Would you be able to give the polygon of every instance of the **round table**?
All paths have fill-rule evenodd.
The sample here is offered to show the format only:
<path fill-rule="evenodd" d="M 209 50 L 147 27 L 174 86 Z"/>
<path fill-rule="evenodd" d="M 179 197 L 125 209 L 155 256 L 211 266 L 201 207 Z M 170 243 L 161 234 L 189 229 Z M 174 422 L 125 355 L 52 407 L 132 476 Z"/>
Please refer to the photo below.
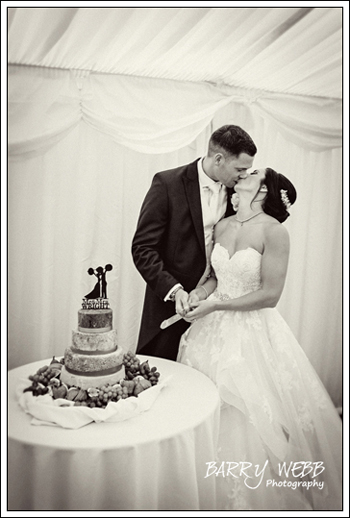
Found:
<path fill-rule="evenodd" d="M 171 378 L 149 410 L 131 419 L 115 423 L 93 423 L 75 430 L 52 426 L 35 426 L 31 424 L 31 417 L 21 409 L 15 395 L 19 380 L 26 378 L 51 360 L 44 360 L 25 365 L 9 371 L 8 376 L 9 399 L 8 416 L 8 510 L 17 510 L 214 510 L 216 497 L 215 488 L 215 477 L 206 477 L 207 463 L 215 460 L 219 425 L 220 401 L 216 387 L 211 380 L 198 371 L 182 364 L 160 358 L 137 355 L 141 361 L 148 359 L 151 366 L 156 366 L 162 376 Z"/>

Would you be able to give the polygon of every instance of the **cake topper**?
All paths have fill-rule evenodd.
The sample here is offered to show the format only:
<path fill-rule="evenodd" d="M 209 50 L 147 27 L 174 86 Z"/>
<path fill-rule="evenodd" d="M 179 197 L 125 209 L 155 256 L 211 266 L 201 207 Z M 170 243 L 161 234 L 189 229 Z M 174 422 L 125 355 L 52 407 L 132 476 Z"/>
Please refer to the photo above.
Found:
<path fill-rule="evenodd" d="M 93 290 L 84 297 L 82 305 L 83 309 L 108 309 L 109 305 L 107 297 L 107 289 L 106 272 L 110 271 L 114 268 L 110 263 L 104 266 L 106 267 L 99 266 L 95 269 L 90 267 L 87 272 L 90 275 L 95 275 L 97 278 L 97 282 L 94 287 Z"/>

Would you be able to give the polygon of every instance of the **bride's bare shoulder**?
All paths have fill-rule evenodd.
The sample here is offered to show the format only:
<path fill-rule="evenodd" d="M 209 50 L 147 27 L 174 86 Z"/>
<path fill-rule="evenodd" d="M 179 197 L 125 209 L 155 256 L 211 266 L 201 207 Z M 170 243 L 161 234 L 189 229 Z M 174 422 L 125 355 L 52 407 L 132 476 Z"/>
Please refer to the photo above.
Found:
<path fill-rule="evenodd" d="M 281 245 L 287 245 L 289 242 L 289 235 L 288 231 L 284 225 L 273 218 L 271 218 L 272 221 L 267 222 L 264 226 L 264 233 L 265 241 L 269 243 L 278 243 Z"/>

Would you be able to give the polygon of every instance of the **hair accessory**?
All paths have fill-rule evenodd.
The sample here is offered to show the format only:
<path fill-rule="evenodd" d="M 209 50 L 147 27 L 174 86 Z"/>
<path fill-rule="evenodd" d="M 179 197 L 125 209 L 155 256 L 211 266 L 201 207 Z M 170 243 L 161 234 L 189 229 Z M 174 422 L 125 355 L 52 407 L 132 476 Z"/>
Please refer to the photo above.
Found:
<path fill-rule="evenodd" d="M 233 209 L 236 213 L 238 211 L 239 201 L 239 194 L 237 193 L 233 193 L 231 197 L 231 201 L 233 208 Z"/>
<path fill-rule="evenodd" d="M 287 210 L 290 208 L 291 204 L 287 194 L 287 190 L 281 189 L 280 191 L 281 195 L 281 199 L 284 205 Z"/>

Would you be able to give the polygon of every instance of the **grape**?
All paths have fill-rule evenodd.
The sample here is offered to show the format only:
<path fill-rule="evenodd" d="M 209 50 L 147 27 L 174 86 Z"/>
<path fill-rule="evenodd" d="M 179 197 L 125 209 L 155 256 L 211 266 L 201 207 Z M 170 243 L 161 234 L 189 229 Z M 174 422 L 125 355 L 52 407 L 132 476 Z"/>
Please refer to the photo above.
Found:
<path fill-rule="evenodd" d="M 123 364 L 125 368 L 126 374 L 127 375 L 129 379 L 133 379 L 133 377 L 139 374 L 139 370 L 140 362 L 138 358 L 137 358 L 135 354 L 129 351 L 123 355 Z"/>
<path fill-rule="evenodd" d="M 158 379 L 160 375 L 157 371 L 157 367 L 150 368 L 147 360 L 144 362 L 142 364 L 135 354 L 130 351 L 123 354 L 123 362 L 125 369 L 125 380 L 132 380 L 138 376 L 142 376 L 146 379 L 150 381 L 152 385 L 156 385 L 158 383 Z"/>
<path fill-rule="evenodd" d="M 46 366 L 39 368 L 34 375 L 27 376 L 32 383 L 31 387 L 25 391 L 32 391 L 33 396 L 37 396 L 47 394 L 49 389 L 48 388 L 51 378 L 55 377 L 57 373 L 47 365 Z"/>
<path fill-rule="evenodd" d="M 128 397 L 127 390 L 125 392 L 119 383 L 115 383 L 117 384 L 111 385 L 107 384 L 99 388 L 99 392 L 97 396 L 91 397 L 89 401 L 89 406 L 91 406 L 90 402 L 94 402 L 96 407 L 102 408 L 106 408 L 110 401 L 115 402 L 119 401 L 123 397 Z"/>

